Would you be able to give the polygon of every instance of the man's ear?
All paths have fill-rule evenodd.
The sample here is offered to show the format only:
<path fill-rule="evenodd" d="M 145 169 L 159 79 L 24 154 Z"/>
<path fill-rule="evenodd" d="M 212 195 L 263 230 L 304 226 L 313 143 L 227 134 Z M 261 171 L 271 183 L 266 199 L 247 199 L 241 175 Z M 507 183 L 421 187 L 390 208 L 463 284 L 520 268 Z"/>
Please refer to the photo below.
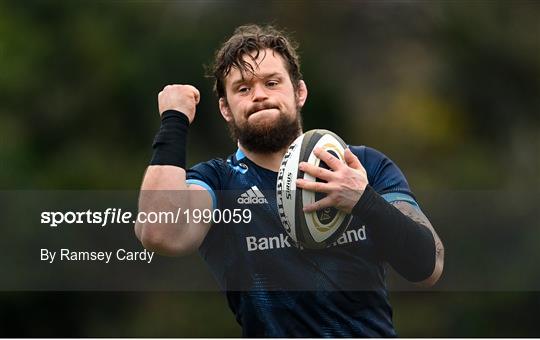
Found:
<path fill-rule="evenodd" d="M 308 92 L 308 90 L 306 84 L 303 80 L 300 80 L 298 84 L 296 100 L 298 102 L 296 103 L 298 107 L 303 107 L 307 98 Z"/>
<path fill-rule="evenodd" d="M 222 115 L 224 119 L 228 122 L 232 121 L 233 119 L 232 112 L 231 112 L 226 99 L 224 98 L 226 97 L 221 97 L 219 100 L 219 108 Z"/>

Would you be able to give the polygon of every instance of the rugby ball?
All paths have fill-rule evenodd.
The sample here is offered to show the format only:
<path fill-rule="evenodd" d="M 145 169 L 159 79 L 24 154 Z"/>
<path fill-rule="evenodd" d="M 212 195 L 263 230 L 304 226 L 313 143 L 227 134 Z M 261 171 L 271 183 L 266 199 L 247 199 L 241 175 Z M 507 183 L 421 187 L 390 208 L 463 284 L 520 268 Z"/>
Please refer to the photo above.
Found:
<path fill-rule="evenodd" d="M 351 215 L 334 208 L 328 208 L 309 213 L 303 212 L 303 206 L 307 205 L 324 198 L 326 194 L 296 188 L 296 178 L 302 178 L 309 181 L 323 181 L 299 170 L 298 166 L 300 162 L 306 162 L 318 167 L 330 168 L 313 154 L 314 147 L 320 147 L 330 153 L 344 163 L 344 152 L 347 146 L 341 138 L 328 130 L 318 129 L 308 131 L 297 138 L 289 147 L 281 162 L 276 185 L 276 198 L 280 219 L 283 227 L 294 242 L 299 248 L 319 249 L 328 247 L 338 239 L 347 229 L 352 219 Z"/>

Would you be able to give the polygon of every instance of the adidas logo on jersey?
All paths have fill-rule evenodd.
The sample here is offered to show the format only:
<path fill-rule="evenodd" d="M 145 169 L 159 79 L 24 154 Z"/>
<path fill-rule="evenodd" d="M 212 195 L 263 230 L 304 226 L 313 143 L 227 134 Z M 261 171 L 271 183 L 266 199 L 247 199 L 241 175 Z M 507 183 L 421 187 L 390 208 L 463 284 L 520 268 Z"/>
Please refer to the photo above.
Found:
<path fill-rule="evenodd" d="M 268 202 L 257 186 L 252 186 L 252 187 L 238 197 L 237 202 L 240 204 L 268 204 Z"/>

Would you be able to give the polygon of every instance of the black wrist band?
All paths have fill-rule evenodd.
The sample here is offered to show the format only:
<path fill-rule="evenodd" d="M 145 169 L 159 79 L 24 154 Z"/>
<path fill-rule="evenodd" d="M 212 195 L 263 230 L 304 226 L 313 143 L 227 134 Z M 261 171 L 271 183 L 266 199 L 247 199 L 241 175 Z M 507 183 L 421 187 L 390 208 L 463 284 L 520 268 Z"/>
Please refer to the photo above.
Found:
<path fill-rule="evenodd" d="M 173 110 L 166 110 L 161 117 L 161 125 L 152 145 L 153 149 L 153 155 L 149 165 L 171 165 L 180 167 L 185 169 L 186 163 L 186 145 L 189 122 L 188 118 L 184 113 Z"/>
<path fill-rule="evenodd" d="M 397 272 L 410 281 L 416 282 L 424 280 L 431 276 L 435 267 L 435 241 L 432 232 L 425 226 L 413 220 L 389 203 L 372 188 L 369 184 L 357 203 L 352 210 L 352 214 L 360 218 L 366 227 L 379 248 L 383 258 L 388 261 Z"/>

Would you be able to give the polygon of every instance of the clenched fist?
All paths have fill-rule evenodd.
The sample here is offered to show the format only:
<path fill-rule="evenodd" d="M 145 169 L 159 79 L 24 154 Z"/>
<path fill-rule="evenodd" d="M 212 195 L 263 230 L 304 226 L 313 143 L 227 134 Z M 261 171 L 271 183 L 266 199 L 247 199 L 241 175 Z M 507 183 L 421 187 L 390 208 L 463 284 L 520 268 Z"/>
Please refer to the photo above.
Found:
<path fill-rule="evenodd" d="M 180 85 L 177 84 L 173 85 L 167 85 L 158 95 L 158 103 L 160 115 L 167 110 L 176 110 L 185 114 L 188 118 L 190 125 L 194 119 L 196 110 L 196 106 L 199 102 L 200 98 L 200 93 L 194 86 L 188 85 Z"/>

